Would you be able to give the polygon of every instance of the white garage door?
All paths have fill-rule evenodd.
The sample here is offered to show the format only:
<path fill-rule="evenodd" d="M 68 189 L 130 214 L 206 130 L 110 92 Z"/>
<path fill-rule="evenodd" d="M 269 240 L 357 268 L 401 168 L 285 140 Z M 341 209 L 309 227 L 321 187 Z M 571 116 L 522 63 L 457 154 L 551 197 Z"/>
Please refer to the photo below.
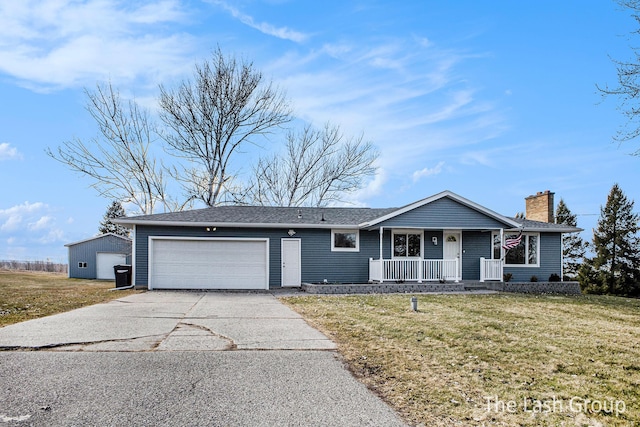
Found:
<path fill-rule="evenodd" d="M 112 268 L 116 265 L 122 265 L 126 264 L 126 254 L 114 253 L 96 253 L 96 278 L 106 280 L 114 280 L 115 278 L 114 268 Z"/>
<path fill-rule="evenodd" d="M 191 238 L 191 239 L 175 238 L 151 237 L 149 245 L 150 262 L 149 275 L 149 289 L 268 289 L 268 239 Z"/>

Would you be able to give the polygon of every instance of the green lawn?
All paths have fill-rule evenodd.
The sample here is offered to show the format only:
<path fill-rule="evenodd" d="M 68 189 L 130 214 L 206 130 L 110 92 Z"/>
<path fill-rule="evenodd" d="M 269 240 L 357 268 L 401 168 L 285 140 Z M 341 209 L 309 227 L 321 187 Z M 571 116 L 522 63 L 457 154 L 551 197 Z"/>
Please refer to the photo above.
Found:
<path fill-rule="evenodd" d="M 420 295 L 418 312 L 411 311 L 409 295 L 323 296 L 290 297 L 282 300 L 338 343 L 340 353 L 354 374 L 398 410 L 411 424 L 431 426 L 451 425 L 466 426 L 599 426 L 624 426 L 640 424 L 640 300 L 609 297 L 580 296 L 576 297 L 500 294 L 496 295 Z"/>
<path fill-rule="evenodd" d="M 114 287 L 114 281 L 105 281 L 74 279 L 68 279 L 67 274 L 0 270 L 0 327 L 31 319 L 67 311 L 84 306 L 112 300 L 133 293 L 141 292 L 134 290 L 109 291 Z"/>

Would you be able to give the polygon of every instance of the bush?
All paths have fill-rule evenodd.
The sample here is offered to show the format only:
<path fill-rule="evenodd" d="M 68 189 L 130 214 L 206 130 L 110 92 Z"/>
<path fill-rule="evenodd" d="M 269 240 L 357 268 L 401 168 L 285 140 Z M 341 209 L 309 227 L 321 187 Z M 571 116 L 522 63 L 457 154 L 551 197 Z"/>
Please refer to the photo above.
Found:
<path fill-rule="evenodd" d="M 530 282 L 538 282 L 538 280 L 537 276 L 533 275 L 532 275 L 530 279 Z"/>
<path fill-rule="evenodd" d="M 549 282 L 560 282 L 561 280 L 559 275 L 555 273 L 552 273 L 549 277 Z"/>
<path fill-rule="evenodd" d="M 511 274 L 513 273 L 504 273 L 503 277 L 503 281 L 505 282 L 509 282 L 511 279 L 513 275 Z"/>

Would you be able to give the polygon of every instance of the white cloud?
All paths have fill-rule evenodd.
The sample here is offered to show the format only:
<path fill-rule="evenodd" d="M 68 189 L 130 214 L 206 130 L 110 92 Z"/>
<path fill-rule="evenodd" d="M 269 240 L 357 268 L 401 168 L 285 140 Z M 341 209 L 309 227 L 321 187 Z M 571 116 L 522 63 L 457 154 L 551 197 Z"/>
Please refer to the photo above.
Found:
<path fill-rule="evenodd" d="M 439 174 L 442 172 L 445 162 L 441 160 L 435 167 L 431 168 L 426 167 L 421 170 L 415 171 L 412 176 L 415 183 L 422 178 L 430 176 Z"/>
<path fill-rule="evenodd" d="M 442 172 L 435 168 L 423 170 L 426 158 L 434 164 L 449 157 L 450 153 L 491 140 L 502 134 L 506 128 L 504 115 L 492 101 L 483 100 L 471 77 L 463 75 L 465 62 L 481 56 L 444 49 L 415 36 L 408 39 L 378 39 L 369 43 L 352 43 L 347 38 L 336 42 L 328 41 L 319 48 L 303 53 L 290 51 L 273 61 L 266 69 L 289 94 L 301 119 L 317 124 L 332 122 L 340 125 L 346 134 L 361 135 L 376 145 L 380 151 L 379 172 L 385 177 L 384 185 L 397 185 L 401 182 L 419 179 L 429 173 Z"/>
<path fill-rule="evenodd" d="M 36 242 L 43 245 L 50 244 L 56 242 L 62 242 L 64 238 L 64 233 L 62 229 L 56 228 L 51 228 L 47 233 L 40 236 L 40 237 L 36 238 Z"/>
<path fill-rule="evenodd" d="M 26 218 L 31 218 L 33 214 L 47 207 L 48 206 L 40 202 L 34 203 L 24 202 L 23 204 L 14 206 L 7 209 L 0 209 L 0 231 L 12 231 L 22 227 Z"/>
<path fill-rule="evenodd" d="M 44 229 L 49 227 L 53 220 L 54 219 L 50 216 L 45 215 L 45 216 L 40 217 L 37 221 L 28 223 L 28 229 L 31 231 L 36 231 Z"/>
<path fill-rule="evenodd" d="M 17 148 L 13 147 L 8 143 L 0 143 L 0 161 L 5 160 L 17 159 L 21 159 L 22 155 L 18 152 Z"/>
<path fill-rule="evenodd" d="M 375 176 L 365 184 L 365 186 L 345 198 L 345 203 L 341 203 L 340 205 L 355 206 L 368 206 L 367 200 L 379 195 L 382 193 L 384 185 L 387 180 L 387 173 L 384 168 L 379 168 Z"/>
<path fill-rule="evenodd" d="M 46 204 L 39 202 L 33 203 L 27 202 L 5 209 L 0 209 L 0 233 L 7 236 L 7 243 L 11 246 L 24 246 L 31 241 L 42 245 L 62 241 L 64 236 L 63 230 L 57 226 L 55 217 L 51 213 L 52 209 Z"/>
<path fill-rule="evenodd" d="M 252 16 L 246 14 L 224 1 L 215 0 L 211 0 L 208 2 L 219 6 L 231 14 L 235 18 L 244 24 L 261 32 L 264 34 L 282 39 L 289 40 L 298 43 L 304 42 L 308 38 L 307 34 L 284 27 L 278 27 L 266 22 L 257 23 Z"/>
<path fill-rule="evenodd" d="M 114 0 L 90 0 L 83 2 L 68 0 L 22 0 L 18 2 L 0 2 L 0 71 L 12 76 L 24 86 L 43 91 L 54 89 L 92 84 L 97 80 L 110 79 L 115 82 L 131 82 L 142 77 L 154 86 L 160 77 L 180 75 L 190 63 L 193 41 L 191 37 L 182 32 L 168 32 L 163 24 L 183 22 L 186 16 L 179 1 L 175 0 L 137 2 L 133 4 Z"/>

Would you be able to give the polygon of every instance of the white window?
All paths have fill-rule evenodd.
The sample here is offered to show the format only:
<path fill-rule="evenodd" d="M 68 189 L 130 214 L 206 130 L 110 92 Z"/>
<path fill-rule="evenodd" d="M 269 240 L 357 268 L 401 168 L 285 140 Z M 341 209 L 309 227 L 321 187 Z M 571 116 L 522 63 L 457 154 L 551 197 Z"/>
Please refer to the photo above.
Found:
<path fill-rule="evenodd" d="M 540 238 L 539 233 L 523 233 L 522 238 L 519 245 L 505 252 L 505 265 L 510 266 L 532 266 L 539 267 L 539 262 Z M 493 233 L 493 249 L 492 253 L 493 259 L 500 259 L 501 255 L 501 248 L 502 244 L 499 233 Z M 504 240 L 517 238 L 518 233 L 504 233 Z"/>
<path fill-rule="evenodd" d="M 420 257 L 422 252 L 422 233 L 418 233 L 415 231 L 394 231 L 392 245 L 393 257 Z"/>
<path fill-rule="evenodd" d="M 331 251 L 336 251 L 359 252 L 359 230 L 332 230 L 331 237 Z"/>

